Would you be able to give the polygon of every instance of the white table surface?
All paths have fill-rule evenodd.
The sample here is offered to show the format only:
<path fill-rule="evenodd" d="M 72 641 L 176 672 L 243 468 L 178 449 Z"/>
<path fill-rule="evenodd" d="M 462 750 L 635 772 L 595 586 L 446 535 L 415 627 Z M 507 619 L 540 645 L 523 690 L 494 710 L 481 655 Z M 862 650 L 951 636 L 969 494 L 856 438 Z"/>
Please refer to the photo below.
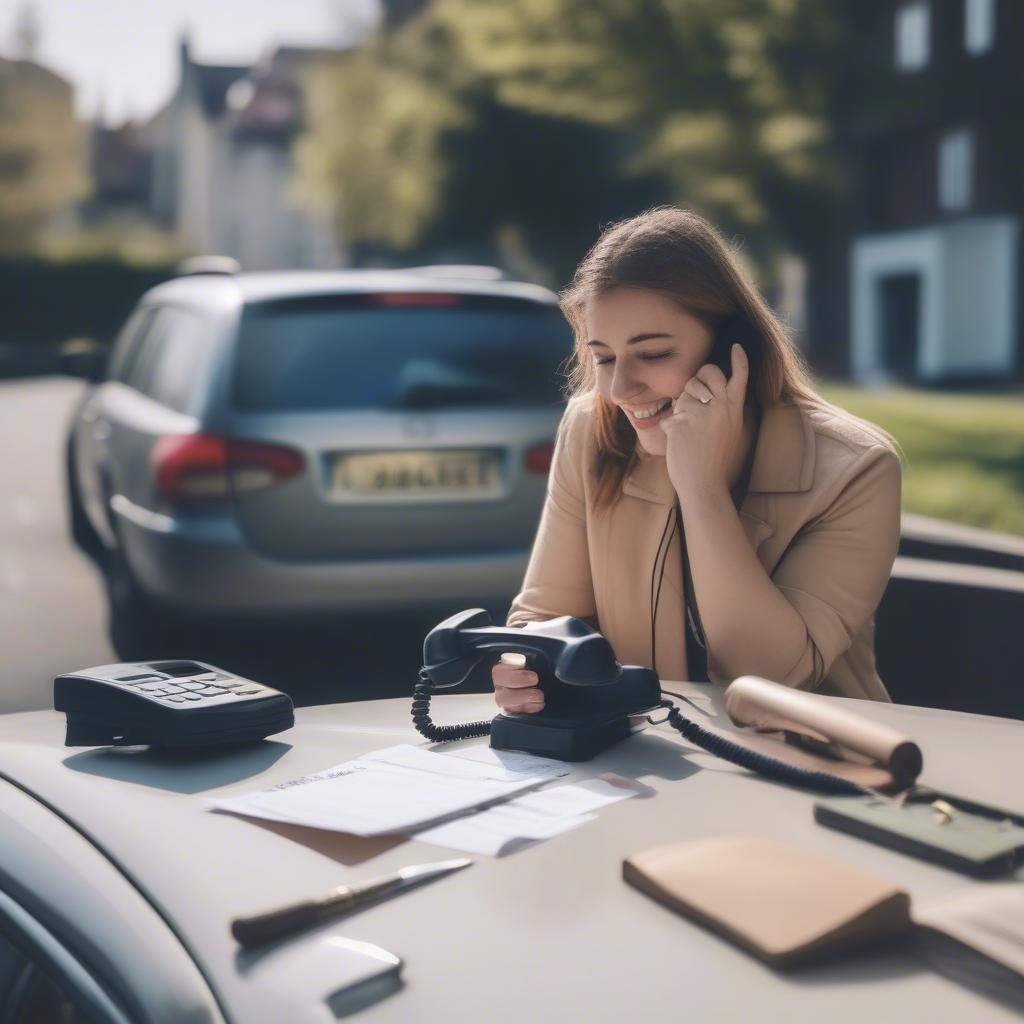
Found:
<path fill-rule="evenodd" d="M 745 833 L 805 846 L 870 870 L 904 887 L 918 904 L 982 882 L 819 826 L 812 819 L 813 794 L 763 780 L 692 747 L 666 725 L 641 732 L 572 770 L 572 779 L 613 771 L 643 781 L 657 793 L 620 802 L 577 830 L 502 858 L 478 857 L 470 868 L 295 939 L 298 944 L 334 934 L 375 943 L 404 957 L 403 988 L 358 1014 L 365 1021 L 728 1021 L 748 1019 L 795 1022 L 994 1021 L 1019 1019 L 1011 1010 L 933 973 L 911 950 L 866 954 L 790 973 L 779 973 L 622 882 L 622 858 L 645 847 L 693 837 Z M 444 848 L 391 838 L 369 840 L 209 813 L 201 803 L 205 795 L 247 792 L 313 772 L 386 745 L 422 741 L 411 725 L 409 700 L 386 700 L 298 709 L 295 728 L 254 746 L 199 758 L 100 749 L 73 751 L 63 747 L 64 716 L 52 711 L 0 717 L 0 772 L 37 793 L 106 849 L 176 928 L 239 1022 L 272 1021 L 260 958 L 240 954 L 228 931 L 229 921 L 400 867 L 457 855 Z M 923 783 L 1024 812 L 1024 724 L 1004 719 L 850 700 L 850 707 L 902 730 L 918 741 L 924 752 Z M 487 694 L 435 697 L 432 717 L 445 724 L 490 717 L 496 709 Z M 664 684 L 694 695 L 720 718 L 718 690 L 691 684 Z"/>

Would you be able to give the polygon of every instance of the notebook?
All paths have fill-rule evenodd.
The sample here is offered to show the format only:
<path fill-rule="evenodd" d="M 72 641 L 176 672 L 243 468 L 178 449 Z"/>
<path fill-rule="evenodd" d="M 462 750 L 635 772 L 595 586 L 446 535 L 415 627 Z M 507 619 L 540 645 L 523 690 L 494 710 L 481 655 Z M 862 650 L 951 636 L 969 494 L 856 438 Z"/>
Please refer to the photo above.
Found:
<path fill-rule="evenodd" d="M 704 838 L 662 845 L 635 854 L 624 860 L 623 877 L 630 884 L 744 948 L 776 968 L 782 969 L 910 933 L 909 895 L 884 879 L 816 852 L 767 839 L 739 835 Z"/>
<path fill-rule="evenodd" d="M 1015 880 L 971 887 L 915 910 L 913 918 L 917 926 L 917 937 L 922 953 L 934 969 L 952 979 L 1020 1009 L 1024 1008 L 1024 880 Z"/>

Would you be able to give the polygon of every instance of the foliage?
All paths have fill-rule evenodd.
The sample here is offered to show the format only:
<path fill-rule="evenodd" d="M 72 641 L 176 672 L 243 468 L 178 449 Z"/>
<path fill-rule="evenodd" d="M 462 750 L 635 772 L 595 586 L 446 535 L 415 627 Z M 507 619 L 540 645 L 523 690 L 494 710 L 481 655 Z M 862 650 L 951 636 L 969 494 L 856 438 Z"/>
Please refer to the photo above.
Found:
<path fill-rule="evenodd" d="M 301 150 L 304 191 L 338 212 L 339 229 L 347 239 L 379 239 L 402 248 L 422 245 L 440 225 L 463 222 L 475 182 L 458 165 L 494 144 L 499 125 L 516 124 L 520 146 L 531 137 L 525 125 L 535 121 L 538 141 L 553 144 L 543 125 L 560 125 L 559 165 L 545 176 L 524 174 L 507 145 L 505 167 L 486 167 L 494 177 L 489 215 L 472 220 L 480 234 L 500 230 L 505 219 L 525 228 L 535 244 L 548 244 L 513 196 L 526 180 L 536 201 L 568 193 L 555 214 L 571 217 L 573 188 L 593 199 L 578 224 L 561 224 L 561 238 L 578 253 L 612 212 L 651 196 L 700 209 L 727 230 L 754 233 L 754 259 L 783 240 L 799 246 L 828 227 L 824 214 L 843 183 L 832 130 L 832 113 L 847 67 L 843 0 L 519 0 L 435 0 L 417 17 L 346 57 L 312 84 L 310 131 Z M 620 191 L 604 179 L 617 177 Z"/>
<path fill-rule="evenodd" d="M 0 308 L 5 312 L 0 324 L 0 344 L 56 343 L 71 338 L 88 337 L 102 343 L 110 342 L 141 295 L 150 288 L 174 275 L 174 265 L 138 265 L 115 259 L 91 259 L 56 261 L 33 256 L 0 257 Z"/>
<path fill-rule="evenodd" d="M 35 253 L 45 259 L 58 263 L 110 262 L 143 268 L 172 266 L 189 255 L 188 251 L 170 232 L 140 218 L 112 218 L 81 226 L 75 230 L 55 238 L 46 239 L 35 247 Z"/>
<path fill-rule="evenodd" d="M 309 130 L 297 149 L 301 189 L 310 203 L 331 215 L 341 238 L 347 243 L 370 239 L 409 249 L 421 239 L 438 213 L 438 201 L 450 171 L 441 146 L 447 134 L 470 127 L 471 119 L 465 95 L 468 84 L 463 73 L 445 58 L 449 46 L 442 29 L 426 21 L 416 21 L 407 30 L 393 36 L 381 35 L 340 56 L 335 63 L 314 67 L 305 81 Z"/>
<path fill-rule="evenodd" d="M 903 495 L 904 509 L 957 522 L 1024 535 L 1024 403 L 1021 395 L 993 396 L 942 393 L 898 389 L 862 390 L 847 387 L 829 386 L 822 389 L 828 400 L 887 429 L 897 440 L 905 452 Z"/>
<path fill-rule="evenodd" d="M 795 0 L 619 0 L 529 0 L 512 6 L 500 0 L 445 0 L 437 5 L 438 15 L 457 37 L 465 63 L 495 84 L 498 97 L 513 106 L 631 130 L 641 145 L 628 170 L 665 173 L 677 200 L 699 206 L 715 218 L 734 225 L 765 230 L 772 226 L 772 211 L 766 207 L 763 177 L 778 179 L 774 187 L 817 188 L 832 182 L 836 168 L 828 166 L 828 86 L 834 76 L 841 42 L 836 4 Z"/>

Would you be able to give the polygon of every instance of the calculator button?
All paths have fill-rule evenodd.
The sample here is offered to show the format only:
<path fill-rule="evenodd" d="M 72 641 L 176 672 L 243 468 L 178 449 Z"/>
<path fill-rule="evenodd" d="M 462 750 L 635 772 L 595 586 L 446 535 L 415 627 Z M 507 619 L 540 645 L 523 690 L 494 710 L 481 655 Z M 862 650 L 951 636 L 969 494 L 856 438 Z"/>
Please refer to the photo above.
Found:
<path fill-rule="evenodd" d="M 186 701 L 187 696 L 170 695 L 166 699 L 170 702 L 181 703 Z"/>
<path fill-rule="evenodd" d="M 183 692 L 182 687 L 177 686 L 173 685 L 169 685 L 164 688 L 164 694 L 177 694 Z"/>
<path fill-rule="evenodd" d="M 206 684 L 189 680 L 176 684 L 186 690 L 203 690 Z"/>
<path fill-rule="evenodd" d="M 202 700 L 202 698 L 199 694 L 195 693 L 185 693 L 183 696 L 185 700 L 190 701 L 195 701 Z"/>
<path fill-rule="evenodd" d="M 246 689 L 242 689 L 235 691 L 240 695 L 245 695 L 256 694 L 260 692 L 258 688 L 250 688 Z"/>
<path fill-rule="evenodd" d="M 138 688 L 140 691 L 152 693 L 161 692 L 164 690 L 164 686 L 157 683 L 147 683 L 139 686 Z"/>
<path fill-rule="evenodd" d="M 197 674 L 193 677 L 196 681 L 209 682 L 214 682 L 221 677 L 214 673 L 205 673 L 201 674 Z"/>
<path fill-rule="evenodd" d="M 196 692 L 200 694 L 207 696 L 222 695 L 227 692 L 227 691 L 219 687 L 207 687 Z"/>

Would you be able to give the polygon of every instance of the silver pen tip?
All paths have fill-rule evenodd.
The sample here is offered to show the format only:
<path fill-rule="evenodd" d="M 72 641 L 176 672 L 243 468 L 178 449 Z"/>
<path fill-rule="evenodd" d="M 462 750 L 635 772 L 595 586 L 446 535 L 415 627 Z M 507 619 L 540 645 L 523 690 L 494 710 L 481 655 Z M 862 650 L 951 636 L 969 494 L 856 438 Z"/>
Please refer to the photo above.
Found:
<path fill-rule="evenodd" d="M 400 870 L 399 875 L 405 880 L 421 877 L 428 877 L 446 874 L 466 867 L 474 862 L 469 858 L 457 858 L 444 861 L 409 866 Z"/>

